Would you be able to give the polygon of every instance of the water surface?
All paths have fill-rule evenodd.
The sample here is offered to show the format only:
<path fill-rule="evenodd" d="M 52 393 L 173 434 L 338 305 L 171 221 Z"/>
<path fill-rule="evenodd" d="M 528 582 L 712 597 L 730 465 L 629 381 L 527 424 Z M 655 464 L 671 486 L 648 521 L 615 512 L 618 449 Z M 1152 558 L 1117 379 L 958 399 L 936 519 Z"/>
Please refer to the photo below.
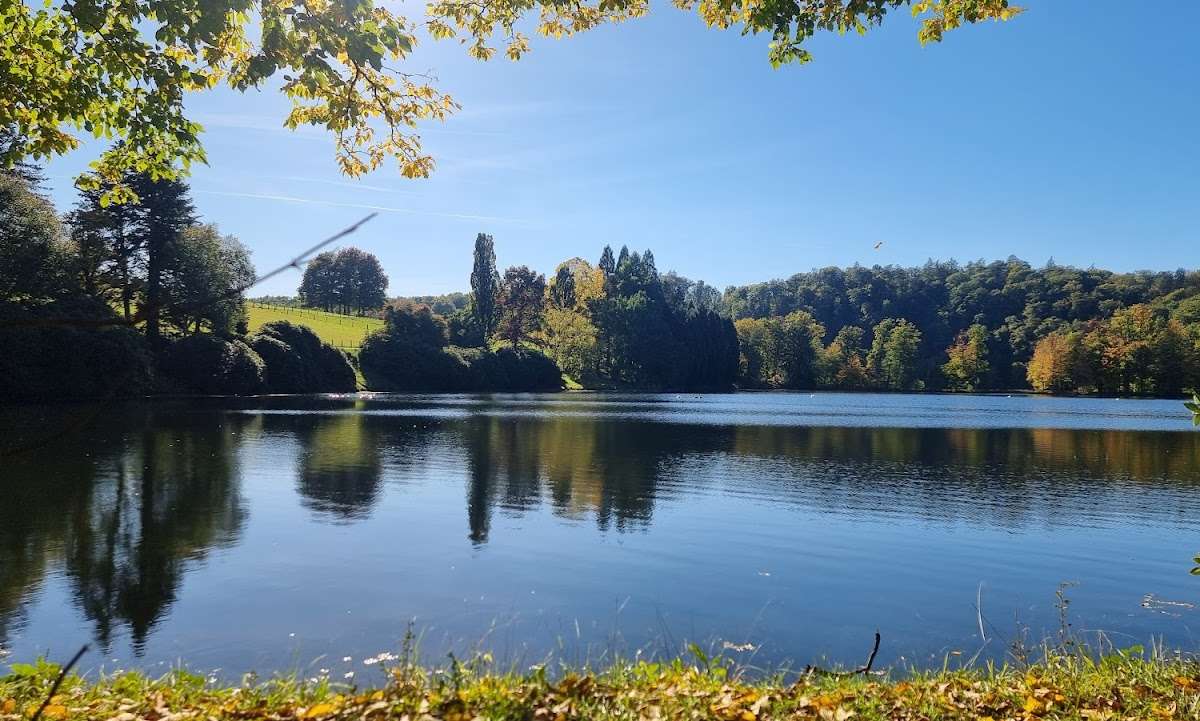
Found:
<path fill-rule="evenodd" d="M 1033 641 L 1058 630 L 1055 590 L 1068 581 L 1072 627 L 1125 646 L 1157 639 L 1196 651 L 1200 580 L 1187 572 L 1200 546 L 1200 442 L 1179 402 L 1025 397 L 838 394 L 562 395 L 285 397 L 3 409 L 0 470 L 0 645 L 14 660 L 69 655 L 84 641 L 96 642 L 89 666 L 159 668 L 177 662 L 232 678 L 248 670 L 375 674 L 363 659 L 396 647 L 409 627 L 422 633 L 421 651 L 433 660 L 483 647 L 509 663 L 677 652 L 693 641 L 758 663 L 861 662 L 876 627 L 884 637 L 879 661 L 939 665 L 948 654 L 1002 658 L 1015 638 Z"/>

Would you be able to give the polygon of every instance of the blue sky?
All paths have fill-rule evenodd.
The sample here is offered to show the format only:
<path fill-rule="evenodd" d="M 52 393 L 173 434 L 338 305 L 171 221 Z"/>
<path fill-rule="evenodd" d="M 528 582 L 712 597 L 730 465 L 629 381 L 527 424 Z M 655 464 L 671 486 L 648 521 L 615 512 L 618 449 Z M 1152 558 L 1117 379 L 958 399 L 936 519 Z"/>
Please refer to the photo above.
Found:
<path fill-rule="evenodd" d="M 1153 11 L 1116 0 L 1022 0 L 1028 12 L 1009 23 L 964 28 L 923 49 L 916 41 L 917 25 L 904 10 L 868 36 L 822 36 L 812 43 L 813 64 L 772 69 L 766 59 L 766 39 L 707 29 L 697 17 L 659 2 L 649 17 L 562 40 L 538 39 L 522 61 L 473 61 L 454 41 L 423 41 L 405 69 L 431 71 L 463 107 L 456 117 L 421 131 L 439 166 L 430 180 L 405 180 L 391 164 L 357 181 L 338 175 L 330 139 L 319 130 L 284 131 L 287 101 L 268 90 L 243 95 L 225 91 L 192 97 L 188 109 L 204 126 L 209 165 L 195 170 L 191 183 L 201 215 L 248 244 L 261 271 L 283 262 L 299 249 L 378 208 L 381 214 L 348 242 L 378 254 L 391 280 L 390 294 L 409 295 L 467 289 L 475 233 L 493 233 L 500 265 L 525 264 L 546 272 L 573 255 L 596 260 L 604 243 L 653 249 L 659 266 L 724 288 L 823 266 L 1008 257 L 1119 269 L 1195 267 L 1200 238 L 1200 52 L 1195 43 L 1200 1 L 1160 0 Z M 49 166 L 55 201 L 64 210 L 74 201 L 70 180 L 98 150 L 90 146 Z M 269 282 L 260 292 L 293 293 L 300 277 L 292 272 Z"/>

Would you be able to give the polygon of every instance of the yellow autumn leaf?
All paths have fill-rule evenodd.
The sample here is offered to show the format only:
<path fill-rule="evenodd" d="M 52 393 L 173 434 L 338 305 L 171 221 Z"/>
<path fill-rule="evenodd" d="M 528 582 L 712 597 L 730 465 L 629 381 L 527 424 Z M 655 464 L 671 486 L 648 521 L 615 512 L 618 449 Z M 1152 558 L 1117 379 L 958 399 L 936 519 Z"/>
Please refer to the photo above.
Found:
<path fill-rule="evenodd" d="M 0 705 L 0 713 L 10 714 L 14 712 L 16 707 L 16 702 L 12 699 L 5 699 Z"/>
<path fill-rule="evenodd" d="M 66 707 L 59 704 L 51 704 L 46 706 L 41 715 L 42 718 L 53 719 L 62 719 L 68 717 L 68 710 Z"/>
<path fill-rule="evenodd" d="M 1042 708 L 1042 704 L 1038 699 L 1033 696 L 1028 696 L 1025 700 L 1023 706 L 1023 710 L 1028 713 L 1038 713 Z"/>
<path fill-rule="evenodd" d="M 337 709 L 333 704 L 327 703 L 321 703 L 313 706 L 308 709 L 302 714 L 302 718 L 307 719 L 312 719 L 330 715 L 334 713 Z"/>

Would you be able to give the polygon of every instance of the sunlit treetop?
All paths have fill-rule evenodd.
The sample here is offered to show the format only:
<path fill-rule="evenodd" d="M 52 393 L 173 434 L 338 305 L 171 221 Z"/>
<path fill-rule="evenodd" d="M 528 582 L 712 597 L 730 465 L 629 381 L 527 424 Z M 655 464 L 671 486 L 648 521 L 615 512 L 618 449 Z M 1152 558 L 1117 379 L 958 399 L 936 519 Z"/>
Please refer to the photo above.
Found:
<path fill-rule="evenodd" d="M 326 128 L 334 138 L 336 159 L 344 175 L 360 176 L 393 157 L 405 178 L 427 177 L 434 167 L 416 132 L 419 120 L 444 120 L 458 105 L 432 85 L 432 78 L 397 67 L 415 46 L 417 23 L 365 0 L 80 0 L 44 3 L 0 0 L 0 126 L 12 140 L 0 146 L 0 164 L 8 167 L 25 158 L 46 159 L 76 149 L 83 135 L 114 141 L 82 183 L 108 187 L 107 200 L 130 199 L 131 193 L 120 181 L 130 170 L 173 179 L 206 158 L 199 138 L 202 127 L 185 116 L 183 96 L 223 85 L 244 91 L 276 78 L 293 107 L 282 123 L 290 130 L 302 125 Z M 1021 10 L 1002 0 L 674 0 L 679 8 L 696 11 L 708 25 L 719 28 L 741 27 L 743 34 L 771 33 L 769 57 L 773 64 L 810 61 L 804 42 L 819 31 L 865 31 L 880 24 L 888 12 L 906 5 L 922 21 L 920 41 L 939 41 L 944 33 L 965 23 L 1008 19 Z M 457 37 L 475 58 L 491 59 L 501 43 L 507 57 L 516 60 L 529 50 L 529 39 L 517 28 L 528 25 L 544 36 L 561 37 L 646 14 L 649 0 L 434 0 L 422 21 L 434 38 Z"/>

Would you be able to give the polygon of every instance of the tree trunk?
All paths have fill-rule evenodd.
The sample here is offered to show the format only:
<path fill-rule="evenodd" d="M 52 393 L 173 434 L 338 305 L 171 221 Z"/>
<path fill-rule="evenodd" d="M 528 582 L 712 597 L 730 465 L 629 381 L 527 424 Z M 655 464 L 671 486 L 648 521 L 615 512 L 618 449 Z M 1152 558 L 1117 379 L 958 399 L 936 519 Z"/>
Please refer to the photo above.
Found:
<path fill-rule="evenodd" d="M 147 296 L 146 335 L 153 342 L 160 339 L 159 313 L 159 305 L 161 301 L 162 239 L 156 233 L 151 236 L 148 246 L 147 275 Z"/>
<path fill-rule="evenodd" d="M 122 239 L 118 256 L 118 271 L 121 281 L 121 297 L 122 301 L 124 318 L 126 321 L 130 320 L 132 312 L 132 291 L 130 275 L 128 265 L 128 258 L 125 251 L 125 245 Z"/>

